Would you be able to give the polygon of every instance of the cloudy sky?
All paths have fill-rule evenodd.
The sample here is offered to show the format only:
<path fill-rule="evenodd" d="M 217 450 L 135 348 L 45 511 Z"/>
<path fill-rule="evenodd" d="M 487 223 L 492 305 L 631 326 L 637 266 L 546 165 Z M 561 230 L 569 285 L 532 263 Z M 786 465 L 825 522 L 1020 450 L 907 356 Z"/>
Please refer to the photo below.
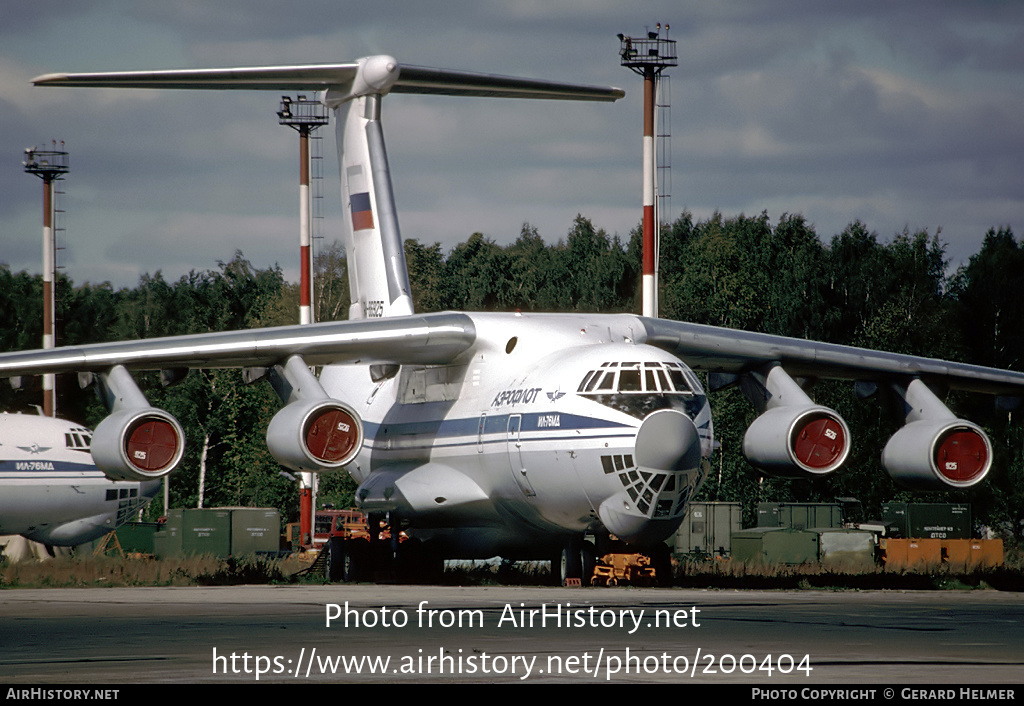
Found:
<path fill-rule="evenodd" d="M 41 270 L 41 186 L 20 164 L 24 147 L 65 140 L 72 172 L 64 184 L 67 236 L 61 262 L 73 280 L 133 286 L 144 271 L 175 279 L 190 269 L 208 269 L 240 250 L 259 267 L 280 263 L 289 279 L 298 279 L 298 137 L 277 123 L 277 93 L 32 88 L 30 78 L 43 73 L 340 62 L 384 52 L 404 63 L 622 87 L 627 97 L 614 105 L 409 96 L 385 99 L 384 122 L 403 236 L 451 247 L 478 230 L 501 244 L 513 241 L 527 220 L 551 243 L 564 236 L 578 212 L 613 234 L 626 235 L 640 221 L 642 80 L 619 65 L 617 32 L 639 36 L 658 22 L 670 23 L 680 62 L 672 71 L 672 209 L 703 216 L 801 213 L 825 241 L 858 218 L 885 240 L 904 230 L 939 230 L 954 267 L 975 252 L 988 228 L 1009 225 L 1019 236 L 1024 226 L 1024 2 L 821 2 L 810 0 L 710 2 L 655 0 L 642 2 L 533 0 L 412 2 L 149 0 L 37 0 L 0 6 L 0 261 L 15 270 Z M 324 130 L 326 239 L 340 237 L 334 129 Z"/>

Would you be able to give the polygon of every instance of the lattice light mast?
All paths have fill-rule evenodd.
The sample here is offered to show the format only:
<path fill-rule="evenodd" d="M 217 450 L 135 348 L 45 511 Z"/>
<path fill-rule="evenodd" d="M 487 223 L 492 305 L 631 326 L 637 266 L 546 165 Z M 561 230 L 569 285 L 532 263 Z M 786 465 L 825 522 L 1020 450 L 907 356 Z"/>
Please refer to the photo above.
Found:
<path fill-rule="evenodd" d="M 43 349 L 51 349 L 55 346 L 54 319 L 55 304 L 54 285 L 56 264 L 55 259 L 56 248 L 54 222 L 55 207 L 54 203 L 54 182 L 62 179 L 69 170 L 68 153 L 63 150 L 64 143 L 54 140 L 50 150 L 41 150 L 34 147 L 25 150 L 23 164 L 26 172 L 40 177 L 43 182 L 43 288 L 44 299 L 43 320 Z M 43 377 L 43 414 L 51 417 L 56 416 L 55 375 L 46 373 Z"/>
<path fill-rule="evenodd" d="M 290 126 L 299 132 L 300 140 L 300 324 L 312 323 L 312 230 L 310 184 L 310 153 L 309 144 L 310 134 L 318 128 L 328 123 L 329 119 L 326 106 L 316 100 L 307 100 L 306 96 L 299 95 L 295 100 L 288 96 L 282 96 L 278 115 L 280 124 Z"/>
<path fill-rule="evenodd" d="M 326 106 L 315 100 L 307 100 L 306 96 L 298 95 L 296 99 L 282 95 L 278 116 L 280 124 L 288 126 L 298 131 L 300 139 L 300 324 L 312 323 L 313 282 L 312 271 L 312 228 L 310 182 L 310 151 L 309 146 L 310 134 L 319 127 L 328 123 L 329 119 Z M 302 546 L 313 546 L 313 526 L 317 480 L 315 474 L 305 472 L 299 474 L 300 514 L 300 531 Z"/>
<path fill-rule="evenodd" d="M 677 65 L 676 41 L 668 39 L 669 24 L 658 23 L 656 31 L 648 31 L 644 37 L 628 37 L 619 33 L 621 65 L 644 77 L 643 158 L 643 258 L 642 281 L 642 315 L 647 316 L 657 316 L 656 246 L 656 233 L 660 228 L 655 215 L 655 185 L 656 181 L 655 140 L 656 82 L 665 68 Z"/>

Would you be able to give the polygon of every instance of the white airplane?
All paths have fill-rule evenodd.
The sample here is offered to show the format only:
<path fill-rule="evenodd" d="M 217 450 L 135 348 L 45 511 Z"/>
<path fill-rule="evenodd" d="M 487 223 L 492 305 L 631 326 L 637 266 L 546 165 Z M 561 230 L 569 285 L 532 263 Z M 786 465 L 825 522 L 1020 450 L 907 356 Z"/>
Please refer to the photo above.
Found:
<path fill-rule="evenodd" d="M 180 455 L 181 429 L 170 415 L 149 405 L 128 374 L 133 370 L 241 367 L 249 380 L 268 378 L 285 404 L 270 423 L 266 438 L 274 458 L 292 470 L 322 472 L 345 469 L 358 481 L 357 503 L 374 521 L 383 520 L 413 538 L 383 553 L 405 567 L 437 566 L 437 558 L 551 559 L 566 579 L 588 571 L 596 549 L 584 536 L 593 534 L 601 551 L 612 535 L 668 561 L 661 541 L 676 529 L 706 473 L 713 444 L 711 411 L 695 370 L 707 371 L 713 389 L 737 383 L 761 414 L 746 432 L 743 450 L 750 463 L 768 474 L 810 478 L 835 471 L 845 460 L 853 443 L 846 422 L 834 411 L 814 403 L 801 385 L 810 378 L 841 378 L 888 387 L 905 399 L 906 423 L 885 446 L 882 463 L 899 482 L 923 488 L 966 488 L 984 479 L 992 463 L 992 446 L 982 429 L 950 412 L 932 390 L 951 388 L 1006 395 L 1024 395 L 1024 374 L 956 363 L 624 314 L 414 313 L 380 120 L 383 96 L 398 93 L 614 101 L 625 94 L 618 90 L 401 65 L 390 56 L 373 56 L 348 64 L 41 76 L 36 85 L 203 89 L 322 90 L 322 100 L 337 113 L 352 306 L 346 321 L 0 354 L 0 376 L 83 371 L 94 373 L 118 404 L 93 435 L 92 453 L 98 467 L 109 473 L 144 479 L 169 470 Z M 381 558 L 356 541 L 331 545 L 345 578 L 356 577 Z M 134 427 L 143 423 L 156 431 L 167 466 L 140 468 L 134 453 L 153 453 L 145 440 L 128 449 Z M 324 366 L 318 379 L 309 366 Z"/>
<path fill-rule="evenodd" d="M 38 415 L 0 413 L 0 535 L 18 535 L 51 546 L 75 546 L 95 540 L 132 519 L 158 492 L 161 481 L 113 481 L 97 468 L 90 454 L 91 431 L 69 421 Z"/>

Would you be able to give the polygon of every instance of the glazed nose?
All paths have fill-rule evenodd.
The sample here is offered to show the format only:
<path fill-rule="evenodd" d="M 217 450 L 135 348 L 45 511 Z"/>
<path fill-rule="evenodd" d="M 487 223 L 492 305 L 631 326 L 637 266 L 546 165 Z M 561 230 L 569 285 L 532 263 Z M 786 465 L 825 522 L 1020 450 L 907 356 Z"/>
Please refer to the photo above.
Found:
<path fill-rule="evenodd" d="M 639 467 L 669 471 L 691 470 L 699 466 L 701 455 L 700 439 L 694 423 L 684 414 L 676 410 L 657 410 L 647 416 L 642 423 L 636 437 L 635 459 Z"/>
<path fill-rule="evenodd" d="M 607 530 L 627 542 L 645 544 L 661 541 L 677 529 L 682 518 L 679 502 L 684 503 L 690 492 L 691 473 L 699 469 L 701 459 L 699 435 L 692 421 L 684 414 L 675 410 L 658 410 L 645 418 L 638 431 L 635 444 L 634 459 L 637 467 L 628 473 L 620 473 L 619 478 L 626 488 L 604 499 L 598 509 L 598 516 Z"/>

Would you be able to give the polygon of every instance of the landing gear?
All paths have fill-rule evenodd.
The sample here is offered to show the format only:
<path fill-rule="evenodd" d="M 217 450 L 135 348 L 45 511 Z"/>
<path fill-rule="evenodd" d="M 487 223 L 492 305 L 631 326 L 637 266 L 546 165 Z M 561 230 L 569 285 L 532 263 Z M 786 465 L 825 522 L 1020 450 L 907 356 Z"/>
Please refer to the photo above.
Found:
<path fill-rule="evenodd" d="M 368 562 L 368 546 L 366 540 L 352 539 L 346 539 L 339 537 L 333 537 L 328 540 L 326 547 L 327 554 L 326 571 L 328 580 L 332 582 L 342 581 L 353 582 L 364 580 Z"/>
<path fill-rule="evenodd" d="M 672 587 L 674 579 L 671 554 L 669 547 L 663 543 L 659 543 L 648 549 L 645 553 L 650 558 L 651 566 L 654 570 L 655 574 L 654 579 L 655 585 L 662 587 Z"/>
<path fill-rule="evenodd" d="M 559 575 L 560 585 L 565 586 L 575 582 L 582 582 L 582 563 L 580 553 L 579 542 L 573 541 L 563 547 L 560 557 L 559 565 L 560 569 Z"/>
<path fill-rule="evenodd" d="M 395 558 L 396 579 L 398 583 L 407 584 L 435 584 L 441 581 L 444 571 L 444 560 L 432 551 L 417 539 L 409 539 L 398 546 Z"/>
<path fill-rule="evenodd" d="M 593 584 L 597 556 L 594 543 L 587 540 L 583 540 L 581 548 L 582 580 L 583 586 L 589 586 Z"/>
<path fill-rule="evenodd" d="M 577 538 L 567 541 L 557 558 L 552 561 L 552 576 L 556 583 L 561 586 L 574 585 L 590 586 L 593 575 L 596 559 L 596 551 L 593 543 L 581 538 Z"/>
<path fill-rule="evenodd" d="M 408 537 L 396 527 L 402 526 L 397 517 L 374 513 L 367 518 L 366 531 L 360 536 L 334 536 L 330 538 L 322 551 L 326 554 L 326 575 L 330 582 L 343 581 L 347 582 L 370 581 L 385 583 L 439 583 L 444 574 L 444 559 L 417 539 Z"/>

